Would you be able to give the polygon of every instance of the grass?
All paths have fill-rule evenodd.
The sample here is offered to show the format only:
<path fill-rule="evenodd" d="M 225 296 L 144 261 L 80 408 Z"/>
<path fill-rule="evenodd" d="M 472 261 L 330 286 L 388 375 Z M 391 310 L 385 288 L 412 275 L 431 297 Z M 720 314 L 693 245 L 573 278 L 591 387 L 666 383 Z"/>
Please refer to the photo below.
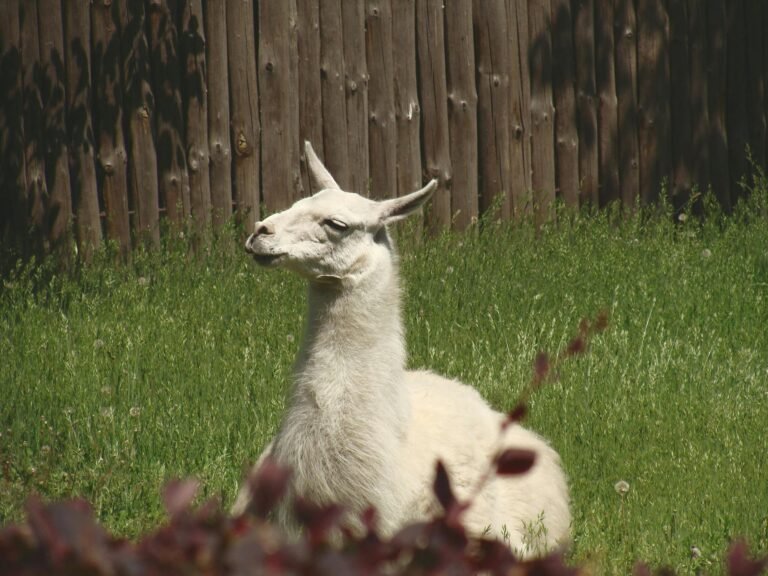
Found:
<path fill-rule="evenodd" d="M 610 329 L 593 340 L 590 353 L 563 365 L 559 380 L 534 395 L 528 424 L 548 437 L 561 454 L 571 483 L 574 515 L 572 560 L 593 566 L 598 573 L 626 574 L 637 558 L 692 574 L 699 568 L 717 572 L 729 539 L 744 535 L 756 551 L 768 552 L 768 450 L 768 226 L 758 207 L 727 219 L 715 214 L 703 224 L 694 219 L 673 223 L 671 217 L 638 217 L 618 224 L 609 216 L 561 218 L 560 223 L 537 234 L 530 228 L 487 224 L 482 232 L 445 236 L 418 243 L 402 232 L 400 242 L 410 365 L 427 367 L 475 385 L 496 408 L 508 410 L 531 375 L 532 362 L 539 349 L 554 352 L 566 343 L 583 317 L 609 311 Z M 19 268 L 4 281 L 0 301 L 0 524 L 22 519 L 24 499 L 33 491 L 51 500 L 81 495 L 91 501 L 100 519 L 115 532 L 133 537 L 163 522 L 160 486 L 170 478 L 194 475 L 203 481 L 204 494 L 231 503 L 244 468 L 274 433 L 283 412 L 290 369 L 301 338 L 305 288 L 289 273 L 257 270 L 240 249 L 236 233 L 223 233 L 203 257 L 189 258 L 183 243 L 152 253 L 138 253 L 130 267 L 114 267 L 109 256 L 69 278 L 49 273 L 45 266 Z M 690 546 L 699 547 L 703 556 L 691 559 Z M 625 494 L 616 490 L 619 480 L 629 485 Z"/>

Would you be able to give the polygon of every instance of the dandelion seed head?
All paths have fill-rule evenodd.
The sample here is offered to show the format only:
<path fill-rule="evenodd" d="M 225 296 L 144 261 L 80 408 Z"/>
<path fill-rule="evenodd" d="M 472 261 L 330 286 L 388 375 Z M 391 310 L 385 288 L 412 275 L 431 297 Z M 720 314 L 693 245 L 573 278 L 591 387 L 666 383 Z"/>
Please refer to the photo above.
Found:
<path fill-rule="evenodd" d="M 139 417 L 141 413 L 141 409 L 137 406 L 132 406 L 129 411 L 129 415 L 134 418 L 135 418 Z"/>
<path fill-rule="evenodd" d="M 629 492 L 630 488 L 629 483 L 623 480 L 619 480 L 614 486 L 615 491 L 620 495 L 623 496 Z"/>

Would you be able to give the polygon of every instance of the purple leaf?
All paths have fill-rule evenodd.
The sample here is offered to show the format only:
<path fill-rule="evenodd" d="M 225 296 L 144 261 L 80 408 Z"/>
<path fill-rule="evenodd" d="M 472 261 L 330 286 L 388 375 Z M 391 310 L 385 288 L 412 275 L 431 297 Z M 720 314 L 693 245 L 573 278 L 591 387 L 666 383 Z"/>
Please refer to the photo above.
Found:
<path fill-rule="evenodd" d="M 445 511 L 448 512 L 456 506 L 457 502 L 451 486 L 447 471 L 442 461 L 438 460 L 436 464 L 436 474 L 434 484 L 434 492 L 439 502 Z"/>
<path fill-rule="evenodd" d="M 728 575 L 733 576 L 760 576 L 768 567 L 768 557 L 757 560 L 750 558 L 748 554 L 748 548 L 744 540 L 734 542 L 730 547 L 727 556 Z"/>
<path fill-rule="evenodd" d="M 189 509 L 192 501 L 196 495 L 199 488 L 199 481 L 192 479 L 184 480 L 172 480 L 165 485 L 162 496 L 164 506 L 167 513 L 171 518 Z"/>
<path fill-rule="evenodd" d="M 504 476 L 519 475 L 523 474 L 529 471 L 534 464 L 536 459 L 536 454 L 533 450 L 514 448 L 508 448 L 496 456 L 495 460 L 496 470 L 497 474 Z"/>
<path fill-rule="evenodd" d="M 267 457 L 253 477 L 249 480 L 252 492 L 251 511 L 261 518 L 265 518 L 268 514 L 284 496 L 288 488 L 291 472 L 289 468 L 280 465 L 273 458 Z"/>

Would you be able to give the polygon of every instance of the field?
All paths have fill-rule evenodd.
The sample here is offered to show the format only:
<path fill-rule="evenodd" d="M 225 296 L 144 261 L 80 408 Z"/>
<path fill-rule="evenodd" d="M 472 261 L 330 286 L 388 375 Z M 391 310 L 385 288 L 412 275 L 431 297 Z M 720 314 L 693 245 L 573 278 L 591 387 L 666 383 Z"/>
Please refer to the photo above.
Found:
<path fill-rule="evenodd" d="M 486 222 L 481 231 L 417 241 L 413 231 L 398 230 L 410 362 L 472 383 L 500 410 L 510 409 L 531 376 L 533 359 L 541 349 L 555 354 L 575 332 L 581 319 L 607 310 L 610 326 L 592 341 L 588 353 L 562 365 L 558 379 L 533 395 L 528 425 L 544 434 L 560 452 L 571 483 L 574 513 L 572 561 L 591 565 L 599 573 L 626 574 L 637 558 L 687 574 L 701 569 L 718 573 L 728 541 L 743 535 L 755 551 L 768 553 L 768 228 L 763 207 L 751 207 L 728 219 L 714 213 L 705 222 L 671 213 L 623 220 L 604 215 L 560 218 L 558 225 L 536 233 L 527 224 L 515 228 Z M 91 501 L 100 519 L 114 532 L 134 537 L 164 521 L 159 488 L 170 478 L 194 476 L 202 480 L 204 495 L 231 504 L 246 463 L 253 460 L 277 428 L 285 403 L 291 366 L 301 340 L 304 287 L 288 273 L 258 270 L 240 248 L 243 239 L 231 230 L 217 237 L 205 255 L 189 257 L 186 240 L 173 240 L 159 252 L 135 255 L 131 266 L 113 267 L 109 254 L 71 276 L 52 274 L 49 266 L 19 269 L 2 281 L 0 311 L 0 524 L 20 520 L 30 491 L 52 500 L 81 495 Z"/>

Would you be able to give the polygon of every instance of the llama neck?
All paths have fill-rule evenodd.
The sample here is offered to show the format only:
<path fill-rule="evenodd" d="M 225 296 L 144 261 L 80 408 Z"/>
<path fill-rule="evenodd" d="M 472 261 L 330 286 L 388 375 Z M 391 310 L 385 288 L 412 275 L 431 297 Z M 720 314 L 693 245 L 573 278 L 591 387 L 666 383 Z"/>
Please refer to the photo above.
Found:
<path fill-rule="evenodd" d="M 402 383 L 405 361 L 405 352 L 400 307 L 399 281 L 395 262 L 387 261 L 352 286 L 331 285 L 312 283 L 309 289 L 309 311 L 306 334 L 295 370 L 296 401 L 315 406 L 319 417 L 331 428 L 346 428 L 350 419 L 370 420 L 378 426 L 383 423 L 395 433 L 399 433 L 404 425 L 408 407 Z"/>

